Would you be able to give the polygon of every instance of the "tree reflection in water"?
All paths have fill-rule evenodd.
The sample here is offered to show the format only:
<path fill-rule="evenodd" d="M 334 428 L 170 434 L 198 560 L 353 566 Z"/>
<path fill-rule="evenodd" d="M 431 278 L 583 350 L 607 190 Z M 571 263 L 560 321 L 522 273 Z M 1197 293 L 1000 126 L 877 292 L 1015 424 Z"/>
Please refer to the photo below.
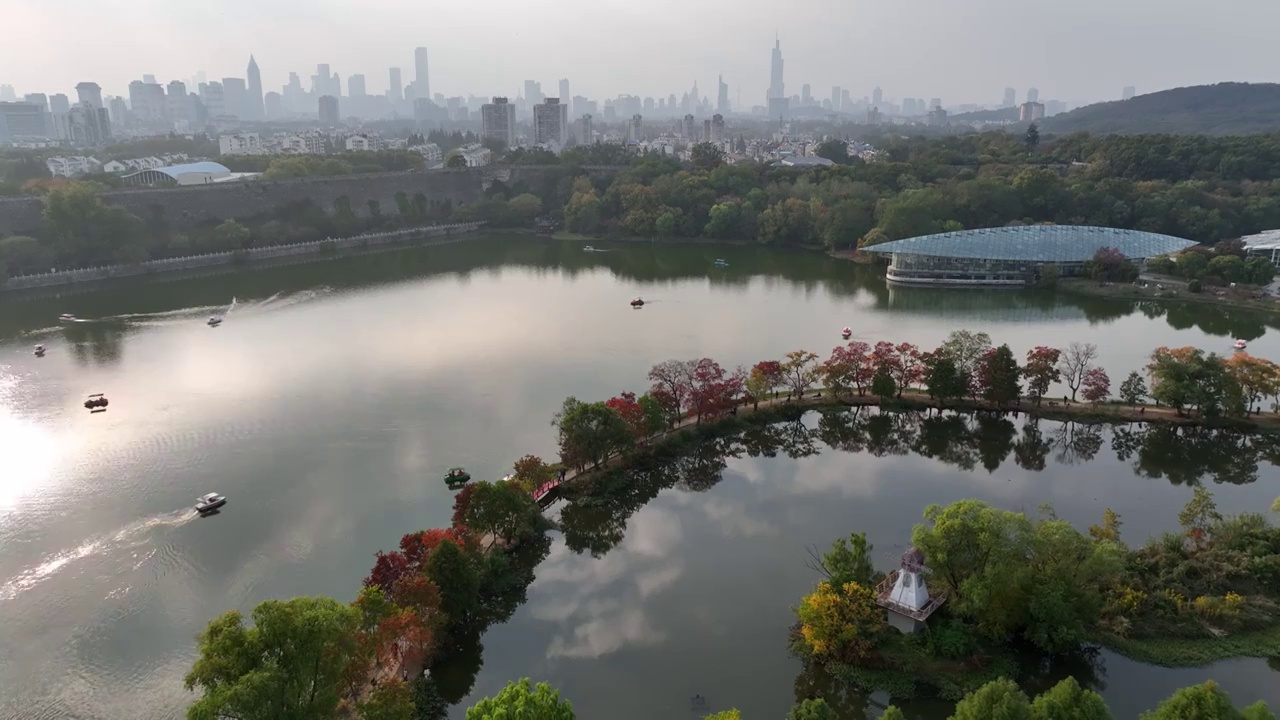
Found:
<path fill-rule="evenodd" d="M 866 452 L 878 457 L 917 454 L 970 472 L 980 467 L 992 474 L 1010 459 L 1027 471 L 1043 471 L 1050 461 L 1068 466 L 1094 460 L 1106 445 L 1105 436 L 1110 431 L 1110 450 L 1141 476 L 1167 479 L 1174 484 L 1196 484 L 1206 477 L 1217 483 L 1247 484 L 1257 479 L 1260 460 L 1280 464 L 1280 438 L 1268 434 L 1163 425 L 1113 426 L 1027 419 L 1019 432 L 1007 417 L 999 414 L 898 412 L 861 407 L 848 409 L 817 411 L 817 423 L 805 422 L 813 416 L 794 411 L 778 422 L 739 420 L 727 430 L 709 427 L 638 455 L 627 468 L 604 473 L 566 490 L 567 503 L 560 516 L 567 546 L 574 552 L 602 556 L 623 540 L 627 519 L 663 490 L 677 486 L 686 491 L 705 492 L 721 481 L 729 459 L 743 457 L 805 457 L 819 453 L 821 446 L 847 452 Z"/>

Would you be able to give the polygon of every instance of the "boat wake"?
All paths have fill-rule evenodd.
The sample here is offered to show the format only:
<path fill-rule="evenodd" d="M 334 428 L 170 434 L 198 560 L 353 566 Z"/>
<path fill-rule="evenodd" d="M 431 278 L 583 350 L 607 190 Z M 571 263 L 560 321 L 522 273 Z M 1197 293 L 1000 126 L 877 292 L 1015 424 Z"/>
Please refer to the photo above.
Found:
<path fill-rule="evenodd" d="M 154 531 L 165 528 L 176 528 L 197 518 L 198 514 L 192 507 L 175 512 L 156 516 L 132 523 L 110 534 L 105 534 L 89 540 L 77 547 L 56 554 L 37 565 L 26 569 L 6 581 L 0 588 L 0 601 L 11 600 L 52 577 L 77 561 L 94 556 L 100 556 L 109 552 L 136 548 L 149 542 Z"/>

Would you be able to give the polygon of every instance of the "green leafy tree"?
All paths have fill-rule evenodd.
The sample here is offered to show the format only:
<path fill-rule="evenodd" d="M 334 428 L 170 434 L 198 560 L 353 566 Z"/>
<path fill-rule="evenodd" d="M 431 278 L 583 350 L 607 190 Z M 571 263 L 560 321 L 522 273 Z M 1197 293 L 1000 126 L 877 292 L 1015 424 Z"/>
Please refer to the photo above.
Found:
<path fill-rule="evenodd" d="M 1198 279 L 1204 276 L 1208 270 L 1209 260 L 1207 256 L 1201 253 L 1195 252 L 1183 252 L 1177 256 L 1176 266 L 1179 274 L 1185 278 L 1192 279 Z"/>
<path fill-rule="evenodd" d="M 48 271 L 54 262 L 54 253 L 52 249 L 33 237 L 17 235 L 19 236 L 0 237 L 0 263 L 5 263 L 12 275 L 27 274 Z"/>
<path fill-rule="evenodd" d="M 984 685 L 977 690 L 965 696 L 956 706 L 950 720 L 1033 720 L 1031 705 L 1026 696 L 1013 681 L 1006 678 L 1001 678 Z"/>
<path fill-rule="evenodd" d="M 222 250 L 235 250 L 248 248 L 251 232 L 248 228 L 234 220 L 227 220 L 214 228 L 213 235 L 218 248 Z"/>
<path fill-rule="evenodd" d="M 1113 720 L 1113 716 L 1102 697 L 1094 691 L 1083 689 L 1074 678 L 1068 677 L 1034 699 L 1031 705 L 1031 717 L 1035 720 Z"/>
<path fill-rule="evenodd" d="M 1091 525 L 1089 528 L 1089 534 L 1095 541 L 1105 541 L 1117 543 L 1121 541 L 1120 529 L 1122 525 L 1119 514 L 1110 508 L 1104 509 L 1103 522 L 1099 525 Z"/>
<path fill-rule="evenodd" d="M 1193 491 L 1193 496 L 1179 513 L 1179 522 L 1196 548 L 1202 547 L 1213 526 L 1222 520 L 1222 516 L 1218 512 L 1211 493 L 1202 486 L 1196 486 Z"/>
<path fill-rule="evenodd" d="M 415 705 L 413 701 L 413 692 L 408 684 L 397 679 L 393 679 L 375 688 L 370 694 L 369 697 L 358 705 L 360 720 L 414 720 Z"/>
<path fill-rule="evenodd" d="M 944 407 L 947 400 L 964 397 L 967 386 L 954 361 L 947 352 L 940 350 L 929 354 L 924 358 L 925 372 L 925 383 L 930 396 L 937 399 Z"/>
<path fill-rule="evenodd" d="M 1062 377 L 1058 365 L 1061 354 L 1060 350 L 1045 346 L 1038 346 L 1028 351 L 1025 365 L 1021 372 L 1028 382 L 1027 386 L 1028 394 L 1036 400 L 1037 407 L 1041 404 L 1042 399 L 1052 383 L 1057 381 Z"/>
<path fill-rule="evenodd" d="M 566 399 L 561 410 L 552 421 L 558 430 L 561 460 L 568 465 L 582 469 L 588 464 L 598 467 L 611 455 L 628 447 L 632 437 L 630 429 L 623 418 L 606 406 L 605 402 L 583 403 L 571 397 Z"/>
<path fill-rule="evenodd" d="M 788 714 L 786 720 L 836 720 L 836 715 L 826 701 L 820 698 L 815 698 L 804 700 L 794 706 Z"/>
<path fill-rule="evenodd" d="M 870 390 L 872 394 L 882 398 L 892 398 L 896 396 L 898 391 L 897 385 L 889 369 L 881 364 L 875 371 L 871 379 Z"/>
<path fill-rule="evenodd" d="M 1270 284 L 1273 280 L 1275 276 L 1275 267 L 1267 258 L 1256 257 L 1245 260 L 1244 277 L 1244 282 L 1261 286 Z"/>
<path fill-rule="evenodd" d="M 1011 350 L 1006 344 L 986 351 L 978 365 L 974 384 L 980 389 L 982 398 L 1002 406 L 1017 401 L 1021 393 L 1019 378 L 1021 373 Z"/>
<path fill-rule="evenodd" d="M 729 710 L 721 711 L 707 716 L 702 720 L 742 720 L 741 712 L 737 709 L 731 709 Z"/>
<path fill-rule="evenodd" d="M 872 585 L 875 573 L 870 554 L 873 547 L 867 540 L 864 532 L 852 533 L 848 539 L 839 538 L 834 541 L 831 550 L 824 554 L 819 561 L 819 568 L 837 588 L 851 582 L 866 586 Z"/>
<path fill-rule="evenodd" d="M 881 715 L 880 720 L 907 720 L 905 714 L 895 706 L 891 705 L 886 708 L 884 713 Z"/>
<path fill-rule="evenodd" d="M 1274 715 L 1267 710 L 1265 704 L 1259 703 L 1247 708 L 1242 712 L 1234 707 L 1228 695 L 1213 680 L 1199 685 L 1180 689 L 1154 709 L 1141 715 L 1141 720 L 1274 720 Z"/>
<path fill-rule="evenodd" d="M 695 168 L 702 170 L 711 170 L 723 164 L 724 157 L 723 152 L 719 146 L 711 143 L 697 143 L 692 147 L 691 154 L 691 161 Z"/>
<path fill-rule="evenodd" d="M 538 508 L 531 498 L 518 484 L 507 482 L 480 482 L 472 484 L 471 498 L 466 510 L 464 524 L 468 529 L 491 536 L 490 545 L 499 540 L 509 541 L 532 530 L 538 514 Z"/>
<path fill-rule="evenodd" d="M 829 208 L 819 223 L 823 245 L 832 250 L 848 247 L 857 247 L 860 238 L 871 232 L 874 225 L 873 208 L 869 203 L 855 199 L 849 199 L 838 202 Z"/>
<path fill-rule="evenodd" d="M 1141 375 L 1136 371 L 1132 371 L 1122 383 L 1119 390 L 1120 398 L 1126 403 L 1133 406 L 1143 402 L 1146 398 L 1148 393 L 1145 382 Z"/>
<path fill-rule="evenodd" d="M 1210 259 L 1207 269 L 1207 275 L 1215 277 L 1223 282 L 1232 283 L 1245 281 L 1245 261 L 1236 255 L 1223 255 Z"/>
<path fill-rule="evenodd" d="M 603 215 L 601 200 L 593 189 L 575 192 L 564 209 L 564 216 L 565 226 L 569 231 L 590 234 L 599 231 Z"/>
<path fill-rule="evenodd" d="M 1035 153 L 1039 146 L 1040 140 L 1040 134 L 1037 126 L 1033 121 L 1029 126 L 1024 136 L 1024 142 L 1028 152 Z"/>
<path fill-rule="evenodd" d="M 942 232 L 944 223 L 953 218 L 955 210 L 951 200 L 941 188 L 927 187 L 926 188 L 906 190 L 894 197 L 880 200 L 877 207 L 878 228 L 890 239 L 894 240 Z"/>
<path fill-rule="evenodd" d="M 478 596 L 481 579 L 472 557 L 461 547 L 451 540 L 444 539 L 428 554 L 425 564 L 425 574 L 437 586 L 440 597 L 440 608 L 454 624 L 461 623 L 478 608 Z"/>
<path fill-rule="evenodd" d="M 46 234 L 51 241 L 60 263 L 75 266 L 107 265 L 119 261 L 122 253 L 136 260 L 139 250 L 145 253 L 145 223 L 137 216 L 120 207 L 105 205 L 98 196 L 94 187 L 85 183 L 74 182 L 52 190 L 45 199 L 44 221 Z"/>
<path fill-rule="evenodd" d="M 259 604 L 252 612 L 253 626 L 245 627 L 241 613 L 232 611 L 213 619 L 199 637 L 199 656 L 184 681 L 188 690 L 200 689 L 201 697 L 187 710 L 187 717 L 192 720 L 212 720 L 216 718 L 241 718 L 245 720 L 308 720 L 334 717 L 343 687 L 344 673 L 354 653 L 360 612 L 355 608 L 324 597 L 300 597 L 285 601 L 269 600 Z"/>
<path fill-rule="evenodd" d="M 827 581 L 821 581 L 813 592 L 803 598 L 796 610 L 800 623 L 800 635 L 806 647 L 814 656 L 851 662 L 867 660 L 875 651 L 874 637 L 884 626 L 886 621 L 884 612 L 874 604 L 875 593 L 870 589 L 853 582 L 838 587 Z"/>
<path fill-rule="evenodd" d="M 534 194 L 525 193 L 511 198 L 507 205 L 507 211 L 513 223 L 520 225 L 530 225 L 542 212 L 542 200 Z"/>
<path fill-rule="evenodd" d="M 974 332 L 967 330 L 957 330 L 951 332 L 945 342 L 940 346 L 940 350 L 944 352 L 955 362 L 957 369 L 966 381 L 970 382 L 977 372 L 978 364 L 986 353 L 993 347 L 990 336 L 984 332 Z"/>
<path fill-rule="evenodd" d="M 831 138 L 819 144 L 814 154 L 819 157 L 825 158 L 837 164 L 849 164 L 850 160 L 848 153 L 848 143 L 838 138 Z"/>
<path fill-rule="evenodd" d="M 468 167 L 466 157 L 459 153 L 453 153 L 446 159 L 445 167 L 451 169 L 460 169 Z"/>
<path fill-rule="evenodd" d="M 533 687 L 528 677 L 516 682 L 511 682 L 496 696 L 482 699 L 466 711 L 466 720 L 574 720 L 575 716 L 571 702 L 561 699 L 558 691 L 554 690 L 546 683 L 540 683 Z"/>

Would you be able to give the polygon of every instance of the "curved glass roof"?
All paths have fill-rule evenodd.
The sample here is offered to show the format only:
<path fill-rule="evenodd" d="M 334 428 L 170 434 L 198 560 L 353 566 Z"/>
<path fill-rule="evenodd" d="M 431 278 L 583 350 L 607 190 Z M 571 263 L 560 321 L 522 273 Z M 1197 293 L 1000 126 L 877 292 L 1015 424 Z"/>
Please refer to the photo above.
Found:
<path fill-rule="evenodd" d="M 1105 247 L 1115 248 L 1128 258 L 1148 258 L 1183 250 L 1198 243 L 1171 236 L 1133 230 L 1086 226 L 1058 225 L 1031 225 L 978 229 L 921 236 L 878 244 L 863 249 L 868 252 L 1002 260 L 1020 260 L 1055 263 L 1083 262 L 1092 258 L 1098 249 Z"/>

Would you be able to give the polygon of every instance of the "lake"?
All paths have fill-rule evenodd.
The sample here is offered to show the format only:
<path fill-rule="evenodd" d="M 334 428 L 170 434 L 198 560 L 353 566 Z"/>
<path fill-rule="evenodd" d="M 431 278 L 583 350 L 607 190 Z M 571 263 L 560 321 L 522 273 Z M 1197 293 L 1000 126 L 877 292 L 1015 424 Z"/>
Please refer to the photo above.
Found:
<path fill-rule="evenodd" d="M 0 718 L 172 718 L 192 700 L 180 681 L 195 656 L 194 634 L 220 612 L 305 593 L 353 599 L 377 549 L 392 548 L 406 531 L 448 524 L 453 500 L 439 478 L 452 465 L 465 465 L 477 478 L 501 477 L 523 453 L 555 456 L 551 416 L 567 394 L 591 400 L 645 387 L 648 367 L 662 359 L 712 356 L 725 365 L 748 364 L 803 347 L 825 356 L 848 324 L 856 339 L 908 341 L 932 348 L 954 329 L 981 330 L 1022 354 L 1033 345 L 1094 341 L 1115 385 L 1158 345 L 1193 345 L 1225 353 L 1239 336 L 1261 357 L 1280 358 L 1280 331 L 1254 314 L 1205 306 L 1170 308 L 1032 292 L 887 288 L 879 270 L 813 254 L 747 247 L 624 245 L 590 254 L 571 242 L 493 234 L 465 243 L 32 298 L 0 297 L 0 645 Z M 805 458 L 730 458 L 719 482 L 667 488 L 624 520 L 620 542 L 598 556 L 573 551 L 559 534 L 516 616 L 484 636 L 483 666 L 465 705 L 523 675 L 552 682 L 589 718 L 695 717 L 688 698 L 703 695 L 710 709 L 736 705 L 749 717 L 779 718 L 793 702 L 800 666 L 784 649 L 793 606 L 815 581 L 804 546 L 867 530 L 882 569 L 890 569 L 927 504 L 974 496 L 1016 510 L 1051 502 L 1061 516 L 1083 527 L 1109 506 L 1122 513 L 1130 543 L 1171 527 L 1201 469 L 1157 462 L 1173 450 L 1149 451 L 1145 468 L 1115 457 L 1109 430 L 1093 460 L 1050 452 L 1041 471 L 1004 459 L 993 472 L 931 457 L 828 448 Z M 1106 695 L 1119 717 L 1134 715 L 1181 686 L 1214 676 L 1242 703 L 1262 698 L 1280 707 L 1280 679 L 1263 660 L 1241 660 L 1198 671 L 1154 669 L 1104 654 Z M 1206 476 L 1223 511 L 1263 510 L 1280 491 L 1280 473 L 1263 458 L 1252 473 L 1235 468 Z M 230 497 L 224 513 L 198 519 L 190 509 L 197 495 L 216 491 Z M 98 391 L 112 400 L 107 413 L 90 415 L 80 403 Z M 234 299 L 235 307 L 219 329 L 203 322 Z M 913 704 L 914 716 L 937 720 L 946 707 Z M 59 327 L 58 314 L 71 313 L 87 321 Z M 640 311 L 627 306 L 635 295 L 652 301 Z M 1045 437 L 1069 431 L 1045 421 Z"/>

